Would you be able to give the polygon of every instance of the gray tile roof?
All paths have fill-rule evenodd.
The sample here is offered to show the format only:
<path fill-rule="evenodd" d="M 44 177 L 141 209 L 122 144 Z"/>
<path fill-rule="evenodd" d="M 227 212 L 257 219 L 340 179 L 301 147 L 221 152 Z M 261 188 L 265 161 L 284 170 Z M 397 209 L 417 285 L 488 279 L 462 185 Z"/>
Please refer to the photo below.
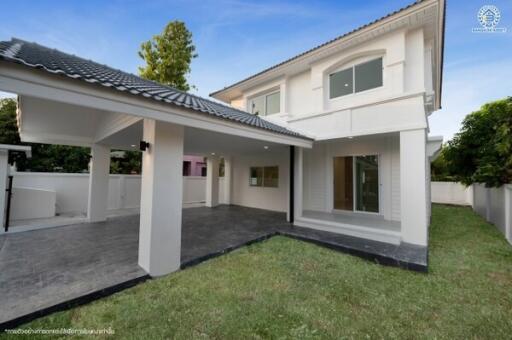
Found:
<path fill-rule="evenodd" d="M 9 41 L 0 41 L 0 60 L 3 60 L 20 64 L 33 68 L 40 69 L 56 75 L 62 75 L 85 82 L 100 85 L 110 89 L 128 93 L 138 96 L 186 108 L 222 119 L 228 120 L 277 133 L 307 139 L 311 139 L 295 132 L 267 121 L 259 117 L 234 108 L 151 81 L 139 77 L 104 65 L 37 44 L 14 38 Z"/>
<path fill-rule="evenodd" d="M 390 13 L 382 17 L 350 31 L 321 44 L 297 55 L 277 64 L 276 64 L 246 78 L 209 94 L 212 97 L 222 92 L 237 86 L 247 81 L 257 77 L 287 64 L 299 58 L 307 55 L 323 47 L 333 43 L 342 39 L 363 29 L 379 22 L 392 16 L 396 14 L 404 11 L 424 1 L 425 0 L 416 0 L 416 1 L 408 5 Z"/>

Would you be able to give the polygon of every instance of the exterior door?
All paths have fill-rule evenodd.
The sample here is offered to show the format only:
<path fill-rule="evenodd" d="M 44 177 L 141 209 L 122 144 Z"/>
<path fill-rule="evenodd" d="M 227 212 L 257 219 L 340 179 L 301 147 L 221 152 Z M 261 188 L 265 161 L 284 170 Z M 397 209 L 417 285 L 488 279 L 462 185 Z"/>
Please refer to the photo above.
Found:
<path fill-rule="evenodd" d="M 333 162 L 333 208 L 337 210 L 359 211 L 364 212 L 379 213 L 379 181 L 378 158 L 377 154 L 369 156 L 356 156 L 334 157 Z"/>

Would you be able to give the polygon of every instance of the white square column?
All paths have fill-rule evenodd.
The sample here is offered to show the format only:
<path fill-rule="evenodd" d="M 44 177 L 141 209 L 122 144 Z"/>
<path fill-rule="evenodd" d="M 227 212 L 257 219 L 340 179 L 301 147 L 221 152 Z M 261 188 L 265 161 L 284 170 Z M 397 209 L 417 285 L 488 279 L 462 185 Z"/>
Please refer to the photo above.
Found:
<path fill-rule="evenodd" d="M 161 276 L 180 269 L 181 242 L 183 177 L 182 172 L 184 136 L 183 126 L 148 119 L 144 119 L 143 136 L 144 141 L 149 143 L 149 147 L 143 152 L 142 163 L 140 225 L 138 264 L 152 276 Z"/>
<path fill-rule="evenodd" d="M 224 203 L 228 205 L 231 204 L 231 200 L 232 172 L 232 161 L 231 157 L 224 157 Z"/>
<path fill-rule="evenodd" d="M 87 212 L 88 220 L 91 222 L 105 221 L 107 217 L 108 191 L 109 183 L 110 161 L 110 147 L 97 144 L 93 144 L 91 148 L 90 173 L 89 180 L 88 207 Z"/>
<path fill-rule="evenodd" d="M 219 160 L 216 156 L 212 156 L 207 158 L 207 168 L 206 191 L 206 207 L 214 207 L 218 205 L 219 197 L 219 177 L 218 179 L 219 171 Z"/>
<path fill-rule="evenodd" d="M 427 200 L 427 186 L 428 182 L 427 173 L 427 169 L 426 142 L 427 138 L 425 129 L 417 129 L 419 130 L 403 131 L 400 132 L 400 183 L 401 221 L 402 241 L 418 245 L 426 246 L 428 242 L 428 217 Z"/>

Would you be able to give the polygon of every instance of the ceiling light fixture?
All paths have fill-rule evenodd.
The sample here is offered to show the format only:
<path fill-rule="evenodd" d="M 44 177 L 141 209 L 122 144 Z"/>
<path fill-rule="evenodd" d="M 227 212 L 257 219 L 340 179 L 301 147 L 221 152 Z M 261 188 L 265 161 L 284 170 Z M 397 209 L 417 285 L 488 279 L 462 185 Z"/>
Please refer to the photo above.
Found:
<path fill-rule="evenodd" d="M 268 146 L 264 146 L 265 151 L 266 150 L 270 148 Z"/>

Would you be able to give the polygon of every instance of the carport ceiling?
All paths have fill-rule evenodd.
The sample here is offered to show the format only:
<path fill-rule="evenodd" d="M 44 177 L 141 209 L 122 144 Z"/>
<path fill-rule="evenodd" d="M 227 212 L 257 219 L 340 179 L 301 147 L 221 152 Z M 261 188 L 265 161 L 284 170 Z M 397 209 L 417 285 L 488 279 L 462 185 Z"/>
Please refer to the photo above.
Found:
<path fill-rule="evenodd" d="M 188 155 L 196 155 L 207 156 L 213 153 L 220 156 L 227 155 L 241 155 L 254 153 L 280 151 L 285 152 L 288 146 L 279 144 L 231 135 L 189 127 L 185 127 L 184 153 Z M 142 120 L 110 136 L 101 142 L 116 148 L 127 150 L 137 150 L 139 143 L 142 140 L 143 122 Z"/>

